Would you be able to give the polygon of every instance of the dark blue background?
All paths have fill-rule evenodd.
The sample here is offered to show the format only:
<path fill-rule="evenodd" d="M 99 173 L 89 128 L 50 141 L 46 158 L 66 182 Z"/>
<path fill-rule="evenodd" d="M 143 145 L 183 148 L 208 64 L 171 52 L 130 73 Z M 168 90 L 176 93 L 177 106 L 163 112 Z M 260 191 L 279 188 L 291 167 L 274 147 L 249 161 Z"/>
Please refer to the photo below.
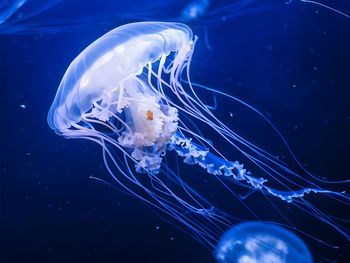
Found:
<path fill-rule="evenodd" d="M 109 30 L 123 24 L 144 19 L 171 20 L 177 19 L 188 1 L 161 2 L 134 1 L 116 8 L 112 1 L 99 1 L 92 6 L 82 1 L 63 1 L 38 14 L 34 14 L 29 20 L 17 21 L 8 24 L 9 31 L 0 35 L 1 141 L 0 262 L 215 262 L 210 252 L 177 228 L 163 221 L 147 207 L 133 198 L 89 179 L 91 175 L 102 177 L 106 175 L 99 146 L 84 141 L 63 139 L 50 130 L 46 121 L 47 112 L 52 102 L 61 78 L 69 64 L 87 45 Z M 228 4 L 245 1 L 218 1 L 209 7 L 207 16 L 187 23 L 200 38 L 196 50 L 192 67 L 193 80 L 227 92 L 243 99 L 256 107 L 269 117 L 282 131 L 300 159 L 316 174 L 321 174 L 333 179 L 349 178 L 350 114 L 350 20 L 326 9 L 296 1 L 289 5 L 281 1 L 266 1 L 240 8 Z M 343 262 L 349 262 L 349 244 L 337 233 L 331 239 L 340 245 L 340 249 L 323 252 L 321 247 L 307 240 L 315 257 L 323 256 Z M 263 138 L 270 135 L 255 129 L 253 119 L 239 120 L 237 125 L 243 125 L 241 131 L 254 138 Z M 337 1 L 336 7 L 350 10 L 345 1 Z M 213 13 L 220 7 L 225 7 L 221 12 Z M 215 193 L 220 193 L 220 189 L 210 189 Z M 204 28 L 207 28 L 207 44 Z M 96 6 L 105 7 L 95 11 Z M 225 114 L 219 109 L 217 115 Z M 276 145 L 268 144 L 270 150 Z M 25 110 L 19 105 L 26 105 Z"/>

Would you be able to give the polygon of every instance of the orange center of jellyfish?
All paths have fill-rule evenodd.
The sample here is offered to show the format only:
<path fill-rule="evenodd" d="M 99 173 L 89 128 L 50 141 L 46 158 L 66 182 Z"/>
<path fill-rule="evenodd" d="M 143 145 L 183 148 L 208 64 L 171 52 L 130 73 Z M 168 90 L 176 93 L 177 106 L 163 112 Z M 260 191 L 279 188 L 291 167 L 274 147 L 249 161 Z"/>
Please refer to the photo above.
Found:
<path fill-rule="evenodd" d="M 153 118 L 153 112 L 151 110 L 147 110 L 146 114 L 147 120 L 151 120 L 152 122 Z"/>

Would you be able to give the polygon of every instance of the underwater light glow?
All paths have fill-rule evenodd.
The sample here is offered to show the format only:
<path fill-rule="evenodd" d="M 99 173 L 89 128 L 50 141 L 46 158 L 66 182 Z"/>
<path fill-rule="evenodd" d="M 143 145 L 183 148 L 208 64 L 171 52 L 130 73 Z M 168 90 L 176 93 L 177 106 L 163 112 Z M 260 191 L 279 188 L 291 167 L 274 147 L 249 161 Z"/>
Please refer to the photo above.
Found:
<path fill-rule="evenodd" d="M 330 226 L 349 239 L 349 230 L 342 225 L 342 221 L 331 217 L 309 200 L 304 199 L 305 194 L 320 194 L 332 202 L 345 204 L 348 209 L 349 197 L 346 193 L 331 190 L 329 186 L 348 182 L 333 182 L 326 179 L 319 179 L 305 169 L 296 158 L 284 138 L 273 124 L 262 114 L 251 106 L 232 96 L 215 89 L 190 82 L 190 66 L 197 38 L 193 34 L 188 26 L 178 23 L 152 22 L 141 22 L 121 26 L 109 32 L 94 42 L 75 58 L 68 68 L 61 82 L 48 115 L 48 123 L 56 133 L 67 138 L 79 138 L 94 141 L 102 147 L 105 166 L 118 186 L 150 205 L 155 207 L 179 221 L 187 227 L 189 233 L 203 243 L 213 248 L 224 230 L 232 225 L 236 218 L 221 210 L 220 204 L 213 204 L 186 182 L 186 177 L 198 176 L 167 164 L 164 159 L 173 152 L 183 159 L 186 164 L 201 167 L 223 185 L 223 191 L 229 191 L 236 197 L 232 190 L 232 184 L 236 184 L 244 188 L 292 205 Z M 229 123 L 223 123 L 199 97 L 198 92 L 204 90 L 244 106 L 270 125 L 274 131 L 278 135 L 302 173 L 294 171 L 280 159 L 229 128 Z M 224 148 L 205 137 L 204 132 L 211 128 L 224 144 Z M 253 174 L 243 167 L 244 159 L 259 170 L 259 174 Z M 230 149 L 237 151 L 240 156 L 234 156 Z"/>

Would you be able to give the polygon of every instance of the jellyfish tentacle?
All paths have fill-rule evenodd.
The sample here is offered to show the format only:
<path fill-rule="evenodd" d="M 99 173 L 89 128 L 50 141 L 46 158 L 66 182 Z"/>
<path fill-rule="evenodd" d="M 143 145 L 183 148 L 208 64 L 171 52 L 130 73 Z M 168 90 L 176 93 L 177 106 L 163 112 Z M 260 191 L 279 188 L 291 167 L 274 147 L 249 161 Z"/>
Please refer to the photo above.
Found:
<path fill-rule="evenodd" d="M 330 10 L 349 19 L 350 19 L 350 15 L 337 9 L 330 6 L 316 1 L 310 0 L 298 0 L 301 2 L 317 5 Z"/>
<path fill-rule="evenodd" d="M 184 157 L 184 162 L 191 165 L 193 164 L 197 164 L 206 170 L 209 174 L 218 175 L 229 176 L 238 181 L 246 181 L 248 184 L 257 189 L 263 189 L 271 195 L 277 197 L 286 202 L 291 202 L 295 199 L 304 197 L 305 194 L 316 193 L 322 193 L 340 195 L 344 194 L 344 192 L 337 192 L 319 188 L 304 188 L 297 190 L 282 191 L 266 186 L 267 179 L 261 178 L 253 177 L 250 172 L 243 168 L 243 165 L 236 162 L 228 161 L 217 157 L 209 152 L 208 150 L 202 148 L 194 143 L 189 139 L 184 138 L 180 133 L 177 133 L 173 140 L 172 146 L 179 156 Z"/>
<path fill-rule="evenodd" d="M 181 71 L 185 68 L 187 68 L 188 82 L 190 86 L 193 93 L 197 99 L 195 99 L 190 96 L 183 90 L 182 86 L 176 79 L 171 77 L 171 79 L 175 79 L 175 84 L 170 81 L 170 86 L 175 93 L 186 108 L 186 110 L 180 107 L 177 107 L 182 110 L 194 115 L 197 118 L 209 124 L 214 127 L 218 128 L 220 134 L 220 130 L 225 134 L 232 136 L 231 131 L 214 116 L 213 116 L 209 110 L 200 100 L 196 95 L 191 85 L 189 78 L 189 67 L 186 65 L 179 70 Z M 290 200 L 294 197 L 302 197 L 305 193 L 316 192 L 330 193 L 332 191 L 315 188 L 303 188 L 303 190 L 295 191 L 286 191 L 282 196 L 281 191 L 275 191 L 269 187 L 269 192 L 274 194 L 279 197 L 284 199 L 285 201 Z M 211 115 L 219 124 L 221 127 L 214 125 L 204 116 L 200 110 L 197 110 L 193 103 L 194 103 Z M 278 159 L 275 161 L 269 158 L 268 156 L 263 155 L 261 156 L 265 158 L 275 164 L 283 168 L 287 172 L 293 172 L 286 167 L 282 165 L 277 163 Z M 255 163 L 258 161 L 263 165 L 267 165 L 256 158 L 254 162 L 254 157 L 249 155 L 240 149 L 241 152 Z M 269 166 L 266 166 L 278 175 L 279 173 Z M 183 95 L 190 104 L 188 104 L 182 99 L 182 95 Z M 275 177 L 270 173 L 269 173 L 273 178 L 281 183 L 283 183 Z M 296 183 L 288 178 L 284 178 L 288 181 L 295 184 Z M 158 74 L 156 74 L 158 78 L 158 83 L 160 78 L 159 76 L 160 74 L 158 69 Z M 171 73 L 173 76 L 177 74 L 173 70 Z M 176 65 L 178 61 L 174 60 L 174 64 Z M 190 60 L 190 55 L 186 55 L 189 57 L 186 59 Z M 262 153 L 256 152 L 260 155 Z M 176 68 L 180 68 L 177 65 Z M 248 143 L 247 146 L 251 146 Z M 301 187 L 301 185 L 297 185 L 297 186 Z M 290 192 L 292 194 L 286 194 Z M 237 139 L 236 137 L 233 138 Z"/>
<path fill-rule="evenodd" d="M 107 168 L 113 179 L 135 196 L 149 205 L 157 207 L 159 210 L 176 218 L 187 226 L 192 229 L 193 233 L 202 235 L 200 241 L 218 239 L 212 235 L 215 233 L 219 233 L 219 230 L 214 228 L 219 227 L 211 220 L 224 222 L 224 218 L 215 213 L 209 211 L 212 209 L 200 208 L 196 208 L 179 197 L 174 193 L 160 181 L 159 181 L 168 195 L 174 198 L 179 203 L 176 204 L 156 194 L 154 191 L 147 188 L 136 178 L 127 162 L 126 163 L 128 173 L 125 173 L 115 160 L 112 154 L 106 146 L 106 142 L 111 143 L 115 146 L 119 144 L 110 138 L 106 137 L 103 133 L 75 125 L 74 126 L 79 130 L 69 130 L 70 136 L 73 138 L 84 138 L 95 142 L 101 145 L 103 149 L 104 161 Z M 106 160 L 106 156 L 109 156 L 113 164 L 124 177 L 131 182 L 142 189 L 157 202 L 155 203 L 150 201 L 139 194 L 133 191 L 128 187 L 127 187 L 115 176 Z M 186 217 L 187 212 L 178 212 L 181 211 L 186 211 L 184 209 L 193 213 L 202 215 L 209 222 L 205 223 L 200 223 L 196 224 L 194 220 Z M 158 178 L 150 171 L 145 168 L 145 172 L 153 179 Z M 124 157 L 137 162 L 128 153 L 124 151 Z M 211 228 L 210 232 L 209 229 L 204 227 L 204 224 L 210 224 Z M 212 234 L 209 233 L 213 230 Z"/>
<path fill-rule="evenodd" d="M 293 151 L 290 147 L 287 141 L 275 125 L 262 113 L 258 110 L 252 106 L 236 97 L 216 89 L 208 87 L 207 86 L 192 82 L 192 86 L 193 85 L 199 88 L 211 91 L 229 98 L 243 105 L 257 114 L 264 119 L 274 131 L 278 135 L 292 157 L 297 163 L 300 168 L 310 176 L 314 179 L 321 182 L 331 184 L 335 184 L 350 183 L 350 180 L 344 180 L 334 181 L 326 180 L 319 178 L 314 175 L 303 166 L 295 155 Z"/>

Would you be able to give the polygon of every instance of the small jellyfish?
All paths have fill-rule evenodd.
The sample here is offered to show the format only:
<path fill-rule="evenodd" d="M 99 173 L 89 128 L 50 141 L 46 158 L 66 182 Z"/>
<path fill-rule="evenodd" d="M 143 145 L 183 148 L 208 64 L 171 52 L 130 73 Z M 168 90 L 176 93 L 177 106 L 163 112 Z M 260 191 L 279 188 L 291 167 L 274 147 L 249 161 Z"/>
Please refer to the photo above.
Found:
<path fill-rule="evenodd" d="M 311 254 L 305 243 L 296 235 L 282 227 L 271 223 L 263 222 L 252 222 L 245 222 L 237 225 L 228 230 L 221 238 L 216 248 L 215 255 L 216 258 L 219 263 L 296 263 L 311 263 L 313 262 Z"/>
<path fill-rule="evenodd" d="M 188 21 L 197 19 L 201 16 L 203 16 L 207 9 L 210 3 L 209 0 L 193 0 L 195 1 L 191 1 L 182 11 L 181 16 L 181 20 L 184 21 Z"/>

